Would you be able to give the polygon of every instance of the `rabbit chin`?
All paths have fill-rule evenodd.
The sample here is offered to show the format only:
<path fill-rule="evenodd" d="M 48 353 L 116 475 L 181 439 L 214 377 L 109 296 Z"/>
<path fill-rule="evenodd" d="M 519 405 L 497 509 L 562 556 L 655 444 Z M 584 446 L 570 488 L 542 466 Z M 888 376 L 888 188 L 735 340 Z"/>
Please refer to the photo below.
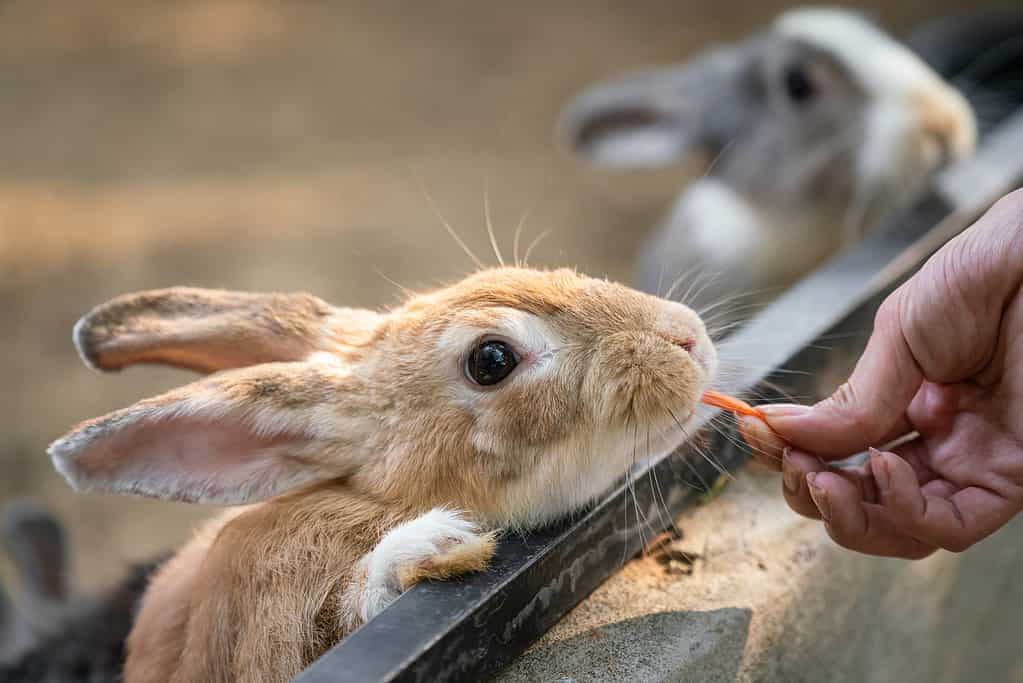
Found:
<path fill-rule="evenodd" d="M 496 498 L 492 513 L 483 516 L 487 525 L 522 530 L 538 528 L 583 509 L 620 480 L 630 468 L 649 457 L 671 452 L 683 442 L 695 417 L 691 414 L 681 429 L 670 417 L 662 424 L 600 431 L 561 441 L 528 460 L 538 462 L 529 472 L 511 482 Z M 691 407 L 683 413 L 691 413 Z"/>

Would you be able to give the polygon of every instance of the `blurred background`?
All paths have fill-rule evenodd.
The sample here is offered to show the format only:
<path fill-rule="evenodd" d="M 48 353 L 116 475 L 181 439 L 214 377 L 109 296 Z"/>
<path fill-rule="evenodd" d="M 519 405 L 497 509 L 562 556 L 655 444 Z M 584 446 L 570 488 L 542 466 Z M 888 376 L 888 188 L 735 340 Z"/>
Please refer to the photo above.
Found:
<path fill-rule="evenodd" d="M 595 170 L 557 147 L 553 127 L 561 106 L 584 85 L 648 65 L 675 62 L 710 44 L 739 39 L 766 24 L 787 5 L 778 3 L 619 0 L 615 2 L 273 2 L 269 0 L 118 1 L 112 0 L 5 0 L 0 3 L 0 417 L 0 506 L 21 495 L 42 498 L 70 527 L 79 574 L 87 590 L 113 581 L 129 563 L 179 543 L 209 509 L 126 498 L 75 495 L 52 469 L 44 447 L 74 424 L 192 379 L 184 373 L 146 368 L 103 377 L 82 366 L 69 340 L 73 323 L 89 308 L 123 292 L 181 284 L 256 290 L 307 290 L 340 305 L 385 306 L 398 300 L 397 286 L 424 287 L 461 277 L 473 264 L 446 233 L 430 201 L 478 255 L 491 259 L 483 219 L 484 196 L 489 195 L 497 237 L 506 251 L 525 211 L 523 246 L 550 229 L 530 260 L 538 266 L 574 265 L 590 274 L 628 281 L 638 243 L 696 168 L 621 174 Z M 929 18 L 986 3 L 929 0 L 863 6 L 884 26 L 898 35 Z"/>

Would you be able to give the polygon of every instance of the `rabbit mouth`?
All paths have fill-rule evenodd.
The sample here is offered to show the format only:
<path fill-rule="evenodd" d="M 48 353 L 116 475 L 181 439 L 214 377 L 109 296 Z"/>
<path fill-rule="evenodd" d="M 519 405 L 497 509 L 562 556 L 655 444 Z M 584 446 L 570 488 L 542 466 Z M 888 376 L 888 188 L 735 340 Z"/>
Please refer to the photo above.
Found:
<path fill-rule="evenodd" d="M 694 433 L 692 427 L 699 407 L 698 403 L 677 408 L 665 406 L 663 415 L 655 420 L 651 420 L 648 426 L 652 438 L 662 442 L 674 444 L 673 448 L 683 440 L 690 438 Z"/>
<path fill-rule="evenodd" d="M 689 351 L 691 357 L 706 378 L 706 382 L 708 383 L 713 379 L 714 369 L 713 364 L 706 354 L 699 350 L 695 349 Z"/>

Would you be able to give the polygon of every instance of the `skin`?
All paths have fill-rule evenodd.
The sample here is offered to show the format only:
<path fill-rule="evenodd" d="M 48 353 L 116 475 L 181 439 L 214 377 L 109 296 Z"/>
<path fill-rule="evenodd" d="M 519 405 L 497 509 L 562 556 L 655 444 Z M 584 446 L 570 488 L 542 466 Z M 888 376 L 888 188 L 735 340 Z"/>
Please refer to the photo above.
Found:
<path fill-rule="evenodd" d="M 761 459 L 782 472 L 784 499 L 800 515 L 822 520 L 830 536 L 842 547 L 868 554 L 920 559 L 940 549 L 961 552 L 998 530 L 1023 509 L 1023 239 L 1023 190 L 1004 197 L 971 227 L 940 249 L 915 276 L 888 297 L 877 312 L 873 334 L 851 377 L 833 395 L 812 407 L 793 405 L 761 406 L 771 430 L 758 420 L 744 417 L 739 426 Z M 829 463 L 869 449 L 869 461 L 857 468 L 837 468 Z M 886 452 L 875 449 L 915 430 L 920 437 Z"/>

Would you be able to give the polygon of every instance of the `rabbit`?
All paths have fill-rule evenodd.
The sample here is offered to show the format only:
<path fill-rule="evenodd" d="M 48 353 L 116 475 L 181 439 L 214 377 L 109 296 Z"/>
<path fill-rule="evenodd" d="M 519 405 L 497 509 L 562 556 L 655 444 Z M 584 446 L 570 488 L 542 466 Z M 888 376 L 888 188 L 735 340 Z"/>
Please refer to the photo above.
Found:
<path fill-rule="evenodd" d="M 35 500 L 17 500 L 4 507 L 1 540 L 15 572 L 18 594 L 11 599 L 0 585 L 0 681 L 7 683 L 112 683 L 120 680 L 124 656 L 124 644 L 133 623 L 137 603 L 157 562 L 144 562 L 131 567 L 125 578 L 112 589 L 93 596 L 78 595 L 74 590 L 70 545 L 66 529 L 53 513 Z"/>
<path fill-rule="evenodd" d="M 80 598 L 70 602 L 59 619 L 29 647 L 7 662 L 0 661 L 0 681 L 7 683 L 116 683 L 122 680 L 125 642 L 131 629 L 139 602 L 151 576 L 157 565 L 155 561 L 136 564 L 119 583 L 110 590 L 90 598 Z"/>
<path fill-rule="evenodd" d="M 77 426 L 48 449 L 55 467 L 79 491 L 127 493 L 173 500 L 232 506 L 208 522 L 152 576 L 127 643 L 124 681 L 285 681 L 415 583 L 485 570 L 500 532 L 540 527 L 586 506 L 627 472 L 639 439 L 664 453 L 681 443 L 717 367 L 717 353 L 700 318 L 688 307 L 569 270 L 542 271 L 510 266 L 478 271 L 452 286 L 416 295 L 386 312 L 333 307 L 308 294 L 258 294 L 177 288 L 126 295 L 93 309 L 74 327 L 74 342 L 85 363 L 104 372 L 150 362 L 213 373 L 191 384 Z"/>
<path fill-rule="evenodd" d="M 62 525 L 47 509 L 36 502 L 27 499 L 13 501 L 5 507 L 0 525 L 0 539 L 13 568 L 19 589 L 18 598 L 14 600 L 0 589 L 0 661 L 8 660 L 27 649 L 42 636 L 55 629 L 71 601 L 70 557 L 66 533 Z"/>
<path fill-rule="evenodd" d="M 558 126 L 567 146 L 595 164 L 619 169 L 656 168 L 702 153 L 712 160 L 705 175 L 686 187 L 640 251 L 635 281 L 642 290 L 663 295 L 676 278 L 692 277 L 699 271 L 705 280 L 686 301 L 698 311 L 740 294 L 748 297 L 751 306 L 764 302 L 838 250 L 860 238 L 875 219 L 911 195 L 914 187 L 942 165 L 970 155 L 976 146 L 976 119 L 965 98 L 904 46 L 859 15 L 841 9 L 807 8 L 785 12 L 767 29 L 739 43 L 711 48 L 684 64 L 654 69 L 586 89 L 565 107 Z"/>

